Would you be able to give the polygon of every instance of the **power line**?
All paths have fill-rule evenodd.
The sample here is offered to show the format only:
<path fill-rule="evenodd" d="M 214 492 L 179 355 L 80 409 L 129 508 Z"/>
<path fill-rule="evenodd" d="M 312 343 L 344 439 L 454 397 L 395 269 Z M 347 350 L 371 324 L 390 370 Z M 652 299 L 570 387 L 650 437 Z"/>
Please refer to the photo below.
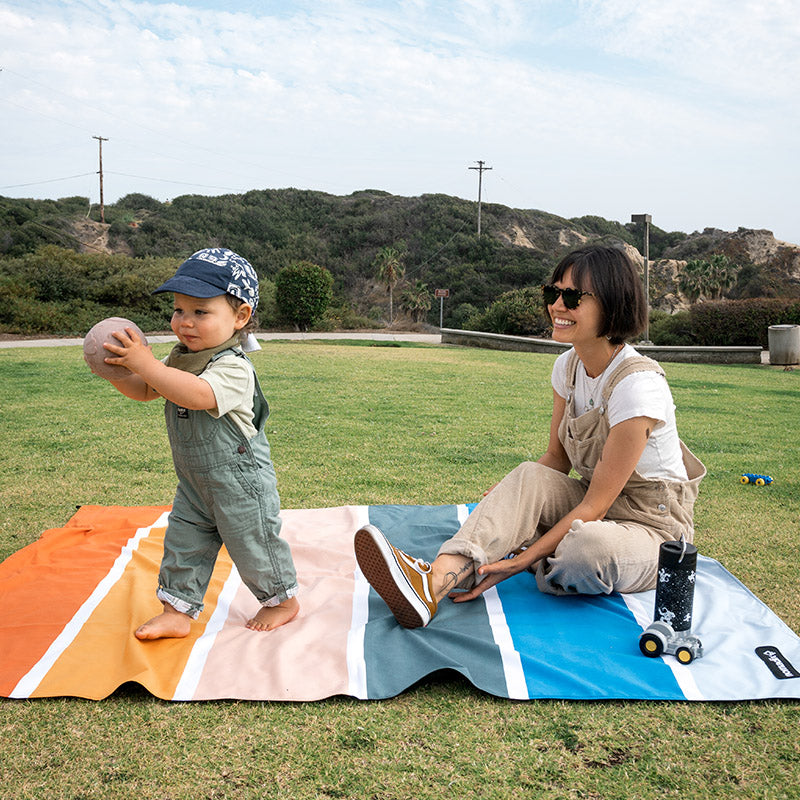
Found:
<path fill-rule="evenodd" d="M 89 172 L 65 177 L 27 183 L 16 184 L 12 185 L 0 186 L 0 189 L 22 188 L 32 186 L 74 179 L 82 177 L 86 177 L 95 174 L 94 172 Z"/>
<path fill-rule="evenodd" d="M 222 186 L 205 185 L 197 183 L 182 181 L 177 181 L 168 179 L 137 175 L 112 171 L 107 171 L 107 174 L 165 183 L 179 185 L 192 186 L 200 188 L 213 189 L 217 189 L 234 192 L 241 191 L 232 187 Z"/>

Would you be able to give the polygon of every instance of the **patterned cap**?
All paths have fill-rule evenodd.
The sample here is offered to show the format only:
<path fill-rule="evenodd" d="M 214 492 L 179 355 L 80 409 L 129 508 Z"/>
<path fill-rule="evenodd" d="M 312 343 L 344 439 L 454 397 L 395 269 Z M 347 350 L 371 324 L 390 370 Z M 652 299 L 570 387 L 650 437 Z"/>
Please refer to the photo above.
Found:
<path fill-rule="evenodd" d="M 153 293 L 175 292 L 192 297 L 207 298 L 229 294 L 250 305 L 254 312 L 259 302 L 258 279 L 256 271 L 248 261 L 231 250 L 224 248 L 209 248 L 198 251 L 181 264 L 174 276 L 157 288 Z"/>

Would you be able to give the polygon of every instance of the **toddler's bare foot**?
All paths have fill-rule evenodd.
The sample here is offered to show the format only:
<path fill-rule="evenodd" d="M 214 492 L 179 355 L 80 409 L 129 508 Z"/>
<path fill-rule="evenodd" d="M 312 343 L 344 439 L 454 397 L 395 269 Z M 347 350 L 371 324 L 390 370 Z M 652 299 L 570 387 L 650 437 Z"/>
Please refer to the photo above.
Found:
<path fill-rule="evenodd" d="M 135 632 L 136 639 L 145 640 L 150 640 L 164 638 L 183 638 L 189 634 L 192 620 L 189 616 L 176 610 L 168 604 L 164 604 L 164 611 L 139 627 Z"/>
<path fill-rule="evenodd" d="M 266 631 L 275 629 L 293 620 L 299 611 L 299 601 L 293 597 L 276 606 L 270 607 L 262 606 L 255 616 L 247 622 L 246 627 L 252 630 L 259 631 Z"/>

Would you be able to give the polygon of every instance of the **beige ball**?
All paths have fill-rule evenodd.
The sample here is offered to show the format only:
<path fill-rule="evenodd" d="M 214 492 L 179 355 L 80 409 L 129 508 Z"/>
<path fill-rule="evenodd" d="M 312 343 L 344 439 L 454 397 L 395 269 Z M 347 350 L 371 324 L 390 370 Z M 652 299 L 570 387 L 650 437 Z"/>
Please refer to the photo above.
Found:
<path fill-rule="evenodd" d="M 114 357 L 111 352 L 105 349 L 104 343 L 119 344 L 119 340 L 113 336 L 113 331 L 123 332 L 127 328 L 132 328 L 146 344 L 146 339 L 140 328 L 128 319 L 117 317 L 111 317 L 101 321 L 91 328 L 84 338 L 83 347 L 84 358 L 92 372 L 108 380 L 118 380 L 131 374 L 130 370 L 120 365 L 105 364 L 104 357 Z"/>

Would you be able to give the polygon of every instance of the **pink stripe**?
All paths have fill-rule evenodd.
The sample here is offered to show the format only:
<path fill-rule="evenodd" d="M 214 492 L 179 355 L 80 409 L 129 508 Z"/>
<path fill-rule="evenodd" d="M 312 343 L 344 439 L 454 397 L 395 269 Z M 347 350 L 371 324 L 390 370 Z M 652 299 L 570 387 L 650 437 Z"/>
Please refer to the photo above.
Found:
<path fill-rule="evenodd" d="M 352 614 L 355 562 L 351 540 L 363 517 L 356 506 L 336 508 L 282 511 L 283 535 L 291 546 L 300 585 L 300 613 L 291 623 L 271 632 L 253 632 L 243 626 L 258 610 L 258 602 L 243 585 L 234 597 L 228 617 L 212 646 L 193 699 L 206 700 L 236 697 L 257 700 L 315 700 L 348 693 L 347 640 Z"/>

